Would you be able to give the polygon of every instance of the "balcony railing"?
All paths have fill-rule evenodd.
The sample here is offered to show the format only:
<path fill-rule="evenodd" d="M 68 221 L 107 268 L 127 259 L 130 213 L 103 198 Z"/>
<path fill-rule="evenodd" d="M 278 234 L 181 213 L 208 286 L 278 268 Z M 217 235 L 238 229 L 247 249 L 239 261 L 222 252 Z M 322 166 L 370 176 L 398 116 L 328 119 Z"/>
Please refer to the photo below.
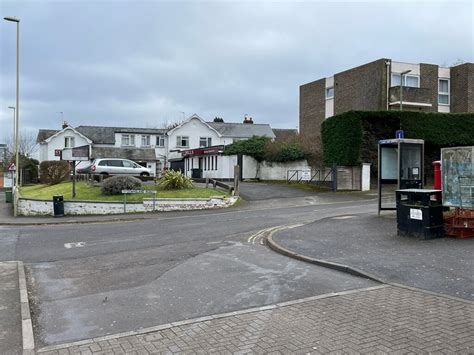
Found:
<path fill-rule="evenodd" d="M 421 106 L 432 106 L 432 90 L 427 88 L 422 88 L 410 87 L 402 87 L 403 91 L 403 95 L 402 99 L 404 105 Z M 390 100 L 389 101 L 390 105 L 395 105 L 400 103 L 400 86 L 390 87 L 389 96 Z"/>

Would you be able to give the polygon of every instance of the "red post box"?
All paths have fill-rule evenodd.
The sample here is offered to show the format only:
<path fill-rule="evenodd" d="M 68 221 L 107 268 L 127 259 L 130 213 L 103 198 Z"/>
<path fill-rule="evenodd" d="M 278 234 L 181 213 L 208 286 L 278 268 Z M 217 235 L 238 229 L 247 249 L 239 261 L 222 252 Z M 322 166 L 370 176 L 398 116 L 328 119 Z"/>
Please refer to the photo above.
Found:
<path fill-rule="evenodd" d="M 436 161 L 432 162 L 434 169 L 434 189 L 437 190 L 441 190 L 441 184 L 442 186 L 441 177 L 441 161 Z"/>

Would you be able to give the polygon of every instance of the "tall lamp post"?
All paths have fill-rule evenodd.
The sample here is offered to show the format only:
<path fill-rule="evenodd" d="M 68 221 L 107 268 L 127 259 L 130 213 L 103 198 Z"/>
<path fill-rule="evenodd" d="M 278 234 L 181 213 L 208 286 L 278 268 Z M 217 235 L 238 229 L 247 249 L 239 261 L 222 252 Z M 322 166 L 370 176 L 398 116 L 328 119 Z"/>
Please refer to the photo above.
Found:
<path fill-rule="evenodd" d="M 12 106 L 9 106 L 8 108 L 13 110 L 13 137 L 16 137 L 16 126 L 15 122 L 16 118 L 16 107 Z M 16 150 L 16 143 L 14 143 L 15 147 L 14 148 L 14 154 Z"/>
<path fill-rule="evenodd" d="M 19 27 L 20 23 L 20 19 L 15 17 L 10 17 L 8 16 L 3 19 L 10 22 L 16 22 L 17 37 L 16 46 L 17 44 L 16 53 L 16 109 L 15 114 L 16 112 L 15 133 L 15 152 L 16 156 L 15 161 L 16 170 L 15 179 L 15 188 L 18 189 L 19 185 L 19 146 L 18 148 L 19 142 L 19 35 L 20 29 Z M 16 217 L 17 213 L 16 203 L 14 203 L 14 214 Z"/>

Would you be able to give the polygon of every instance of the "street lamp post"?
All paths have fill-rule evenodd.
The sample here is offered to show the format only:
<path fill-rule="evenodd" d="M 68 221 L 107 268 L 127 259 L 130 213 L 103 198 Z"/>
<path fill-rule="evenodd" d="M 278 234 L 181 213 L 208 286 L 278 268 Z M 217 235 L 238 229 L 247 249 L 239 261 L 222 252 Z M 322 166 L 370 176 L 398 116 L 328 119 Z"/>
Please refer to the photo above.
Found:
<path fill-rule="evenodd" d="M 16 39 L 16 109 L 15 114 L 16 112 L 15 133 L 15 151 L 16 156 L 15 161 L 16 168 L 15 181 L 15 188 L 18 189 L 19 185 L 19 124 L 19 44 L 19 34 L 20 30 L 19 25 L 21 20 L 15 17 L 11 17 L 7 16 L 8 17 L 4 17 L 4 20 L 16 23 L 16 28 L 17 32 Z M 14 209 L 14 214 L 16 217 L 17 213 L 16 203 L 14 203 L 15 208 Z"/>
<path fill-rule="evenodd" d="M 16 118 L 16 107 L 12 106 L 9 106 L 8 108 L 13 110 L 13 137 L 16 137 L 16 126 L 15 122 Z M 13 144 L 15 145 L 14 149 L 16 152 L 16 143 Z"/>
<path fill-rule="evenodd" d="M 407 70 L 401 73 L 400 74 L 400 107 L 400 111 L 402 111 L 403 107 L 403 79 L 405 75 L 411 72 L 411 70 Z"/>

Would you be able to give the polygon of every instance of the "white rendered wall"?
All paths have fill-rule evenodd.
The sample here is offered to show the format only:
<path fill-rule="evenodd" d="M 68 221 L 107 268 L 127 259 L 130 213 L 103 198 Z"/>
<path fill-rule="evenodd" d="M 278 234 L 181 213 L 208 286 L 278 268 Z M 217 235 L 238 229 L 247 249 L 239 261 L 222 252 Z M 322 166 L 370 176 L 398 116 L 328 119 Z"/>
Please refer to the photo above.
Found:
<path fill-rule="evenodd" d="M 362 177 L 361 190 L 364 191 L 369 191 L 370 189 L 370 170 L 371 164 L 369 163 L 363 163 L 362 166 Z"/>
<path fill-rule="evenodd" d="M 212 137 L 212 145 L 217 145 L 224 144 L 224 140 L 221 139 L 217 132 L 201 122 L 198 118 L 193 118 L 174 130 L 169 134 L 168 139 L 169 150 L 180 149 L 188 149 L 199 148 L 199 143 L 200 137 Z M 177 140 L 177 136 L 185 136 L 189 137 L 189 147 L 176 147 Z"/>
<path fill-rule="evenodd" d="M 76 147 L 90 144 L 88 142 L 88 141 L 78 134 L 71 129 L 66 129 L 58 134 L 58 135 L 51 138 L 47 145 L 47 158 L 44 160 L 60 160 L 60 157 L 54 155 L 56 149 L 61 149 L 61 150 L 65 148 L 65 137 L 74 137 L 75 142 L 74 146 Z"/>
<path fill-rule="evenodd" d="M 325 118 L 333 117 L 334 113 L 334 95 L 333 98 L 329 99 L 325 99 Z M 325 88 L 334 87 L 334 77 L 327 77 L 325 83 Z M 326 92 L 323 94 L 326 95 Z M 335 96 L 335 92 L 334 90 L 334 94 Z"/>

